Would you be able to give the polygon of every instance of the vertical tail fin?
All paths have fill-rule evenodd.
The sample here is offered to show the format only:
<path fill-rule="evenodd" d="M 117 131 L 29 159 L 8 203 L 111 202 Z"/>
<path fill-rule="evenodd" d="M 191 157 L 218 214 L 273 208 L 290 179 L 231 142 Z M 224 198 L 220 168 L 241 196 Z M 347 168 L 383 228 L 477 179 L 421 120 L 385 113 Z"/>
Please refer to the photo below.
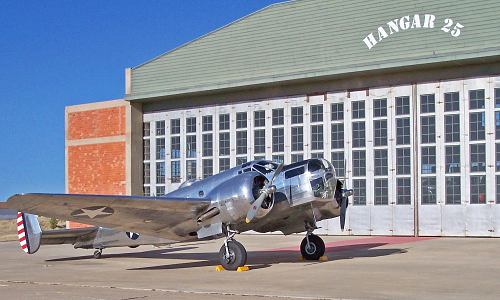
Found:
<path fill-rule="evenodd" d="M 28 254 L 32 254 L 37 252 L 40 246 L 41 239 L 42 233 L 38 220 L 37 216 L 20 212 L 18 212 L 17 219 L 17 228 L 20 245 L 22 250 Z"/>

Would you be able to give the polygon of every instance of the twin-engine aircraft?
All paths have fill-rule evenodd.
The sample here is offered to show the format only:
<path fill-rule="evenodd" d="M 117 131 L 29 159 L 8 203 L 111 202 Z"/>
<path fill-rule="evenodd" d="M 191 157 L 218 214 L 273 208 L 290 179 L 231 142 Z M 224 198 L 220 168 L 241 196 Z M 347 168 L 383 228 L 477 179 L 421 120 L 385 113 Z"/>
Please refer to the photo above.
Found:
<path fill-rule="evenodd" d="M 100 258 L 103 248 L 125 246 L 133 247 L 146 244 L 160 245 L 204 239 L 226 238 L 219 252 L 220 262 L 226 270 L 234 270 L 245 265 L 247 260 L 247 253 L 243 245 L 235 240 L 235 234 L 251 230 L 261 233 L 279 231 L 286 235 L 305 231 L 306 235 L 300 246 L 302 256 L 308 260 L 318 260 L 325 253 L 325 245 L 322 239 L 313 233 L 318 221 L 340 216 L 340 227 L 344 229 L 348 197 L 353 194 L 352 190 L 344 189 L 343 184 L 336 176 L 335 170 L 331 163 L 323 159 L 310 159 L 288 165 L 263 160 L 249 162 L 199 181 L 187 181 L 176 190 L 161 197 L 53 194 L 30 194 L 14 195 L 8 199 L 7 206 L 22 212 L 18 216 L 18 231 L 22 248 L 28 253 L 35 253 L 41 244 L 71 243 L 77 248 L 97 249 L 93 256 Z M 96 228 L 72 229 L 42 232 L 36 218 L 34 214 L 98 226 Z"/>

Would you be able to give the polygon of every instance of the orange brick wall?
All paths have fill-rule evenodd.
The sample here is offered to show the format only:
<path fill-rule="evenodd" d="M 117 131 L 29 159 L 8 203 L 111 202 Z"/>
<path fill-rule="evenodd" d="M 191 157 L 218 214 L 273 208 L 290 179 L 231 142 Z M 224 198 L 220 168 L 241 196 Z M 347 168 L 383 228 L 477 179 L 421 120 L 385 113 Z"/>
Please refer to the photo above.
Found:
<path fill-rule="evenodd" d="M 74 194 L 105 194 L 122 195 L 126 194 L 126 146 L 125 139 L 126 127 L 125 106 L 117 106 L 113 107 L 72 112 L 68 111 L 67 117 L 67 147 L 66 151 L 67 159 L 67 192 Z M 74 228 L 89 226 L 69 221 L 68 227 Z"/>
<path fill-rule="evenodd" d="M 68 113 L 68 140 L 82 139 L 87 138 L 106 137 L 110 136 L 125 135 L 126 128 L 125 111 L 124 105 L 119 107 L 115 107 L 78 112 Z"/>

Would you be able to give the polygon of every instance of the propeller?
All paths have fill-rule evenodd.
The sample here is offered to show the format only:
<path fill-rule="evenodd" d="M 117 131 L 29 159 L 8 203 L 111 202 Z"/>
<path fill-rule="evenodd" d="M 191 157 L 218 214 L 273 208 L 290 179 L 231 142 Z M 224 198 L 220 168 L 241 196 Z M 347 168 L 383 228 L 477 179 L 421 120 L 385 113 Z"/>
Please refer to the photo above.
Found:
<path fill-rule="evenodd" d="M 261 207 L 262 203 L 269 195 L 273 194 L 276 190 L 276 186 L 272 185 L 277 176 L 282 172 L 284 165 L 282 162 L 276 169 L 271 179 L 268 183 L 268 184 L 263 187 L 260 192 L 261 193 L 259 197 L 255 200 L 247 214 L 246 219 L 246 223 L 250 223 L 255 217 L 258 211 Z"/>
<path fill-rule="evenodd" d="M 348 197 L 354 194 L 352 189 L 342 189 L 341 195 L 340 212 L 340 223 L 341 231 L 344 231 L 345 226 L 346 214 L 348 203 Z M 347 174 L 346 164 L 346 160 L 344 160 L 344 179 L 343 183 L 344 185 L 347 183 L 346 172 Z"/>

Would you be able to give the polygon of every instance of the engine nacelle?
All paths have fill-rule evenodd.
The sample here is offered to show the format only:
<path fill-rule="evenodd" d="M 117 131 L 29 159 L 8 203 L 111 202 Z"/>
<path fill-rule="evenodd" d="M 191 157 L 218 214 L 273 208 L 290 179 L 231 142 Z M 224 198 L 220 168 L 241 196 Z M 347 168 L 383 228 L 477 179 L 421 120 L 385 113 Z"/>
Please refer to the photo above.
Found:
<path fill-rule="evenodd" d="M 232 178 L 218 186 L 209 197 L 219 205 L 220 215 L 221 221 L 224 223 L 231 223 L 242 222 L 244 221 L 252 203 L 260 196 L 260 191 L 267 181 L 265 177 L 259 173 L 254 171 L 244 173 L 240 174 L 236 177 Z M 272 203 L 270 203 L 270 198 L 265 200 L 263 206 L 264 208 L 260 209 L 256 217 L 256 218 L 260 218 L 266 215 L 272 208 Z"/>

